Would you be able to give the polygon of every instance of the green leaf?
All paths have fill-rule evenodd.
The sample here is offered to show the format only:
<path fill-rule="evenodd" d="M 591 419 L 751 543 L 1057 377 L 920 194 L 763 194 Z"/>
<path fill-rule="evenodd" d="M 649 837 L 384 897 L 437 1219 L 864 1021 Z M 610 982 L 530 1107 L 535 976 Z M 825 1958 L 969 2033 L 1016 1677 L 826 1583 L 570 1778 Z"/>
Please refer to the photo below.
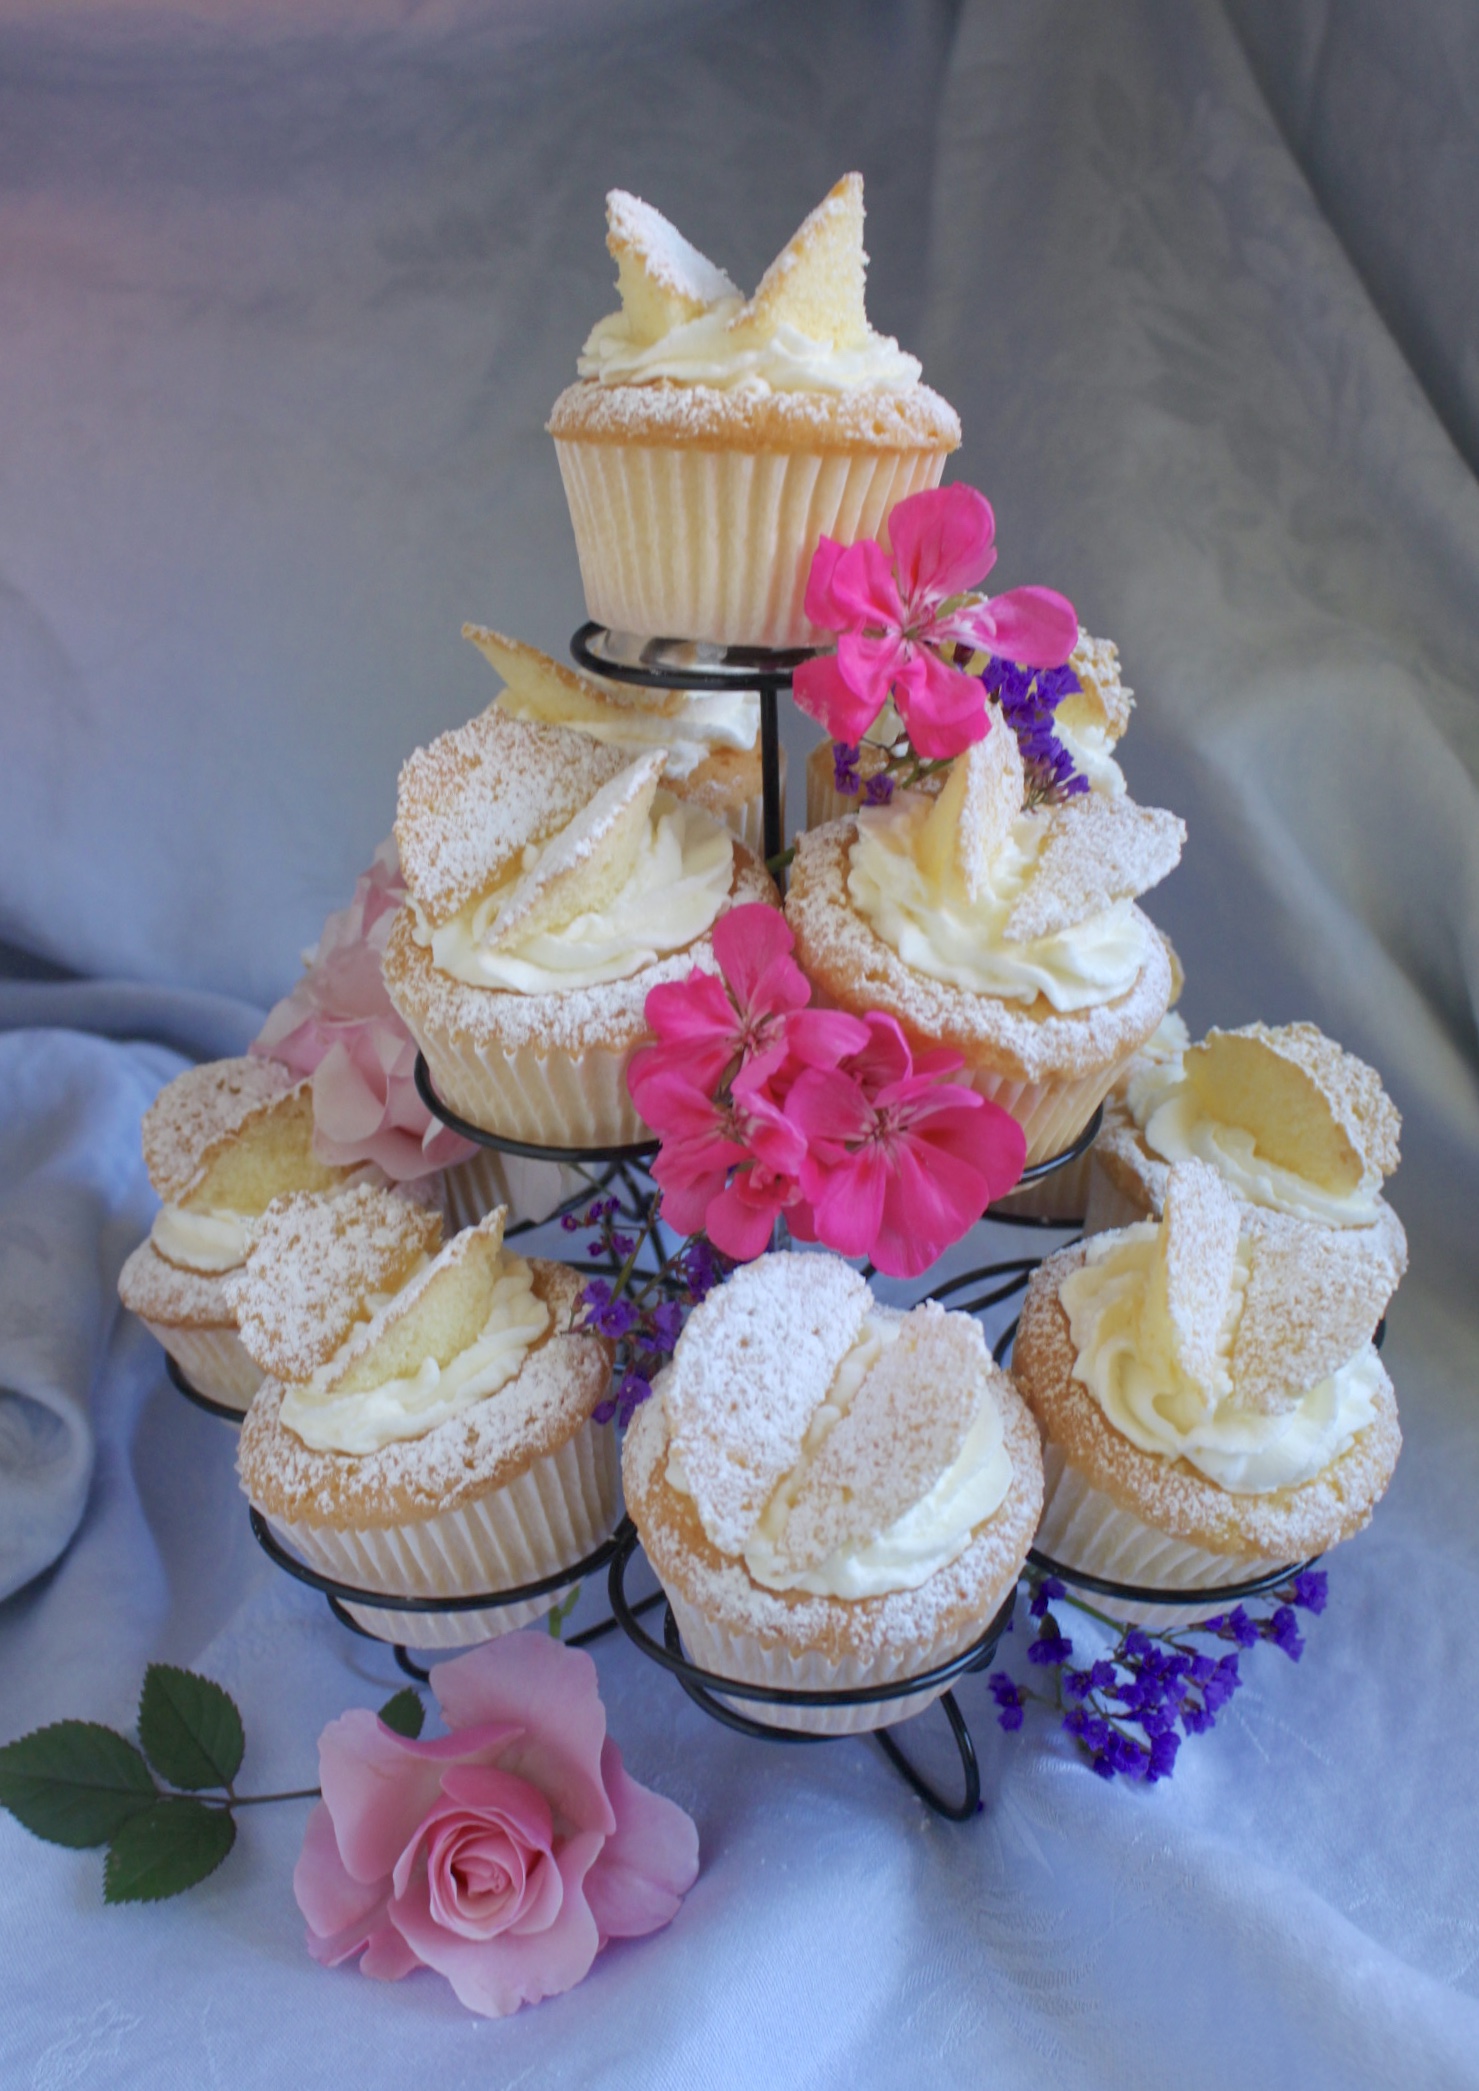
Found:
<path fill-rule="evenodd" d="M 141 1754 L 118 1733 L 100 1724 L 68 1720 L 37 1730 L 0 1749 L 0 1802 L 35 1836 L 74 1848 L 97 1846 L 111 1840 L 132 1816 L 154 1805 L 159 1793 Z"/>
<path fill-rule="evenodd" d="M 395 1693 L 379 1711 L 379 1719 L 395 1733 L 409 1739 L 417 1739 L 422 1731 L 425 1715 L 424 1705 L 418 1693 L 412 1688 L 406 1687 Z"/>
<path fill-rule="evenodd" d="M 166 1798 L 126 1821 L 111 1842 L 104 1873 L 104 1902 L 111 1903 L 165 1899 L 192 1887 L 216 1869 L 231 1850 L 235 1839 L 235 1821 L 229 1810 L 190 1799 Z"/>
<path fill-rule="evenodd" d="M 244 1752 L 244 1735 L 240 1713 L 230 1696 L 214 1681 L 177 1667 L 155 1663 L 147 1667 L 141 1697 L 138 1725 L 141 1744 L 153 1768 L 174 1786 L 189 1791 L 228 1786 L 239 1770 Z"/>

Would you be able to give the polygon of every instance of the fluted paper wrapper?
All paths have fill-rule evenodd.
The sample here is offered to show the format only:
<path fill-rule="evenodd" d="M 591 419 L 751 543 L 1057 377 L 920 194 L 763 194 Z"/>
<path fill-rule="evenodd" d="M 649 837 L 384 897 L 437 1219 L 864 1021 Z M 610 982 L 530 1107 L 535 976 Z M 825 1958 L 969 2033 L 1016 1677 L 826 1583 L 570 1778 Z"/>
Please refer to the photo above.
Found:
<path fill-rule="evenodd" d="M 532 1047 L 505 1049 L 491 1042 L 486 1049 L 422 1021 L 418 1022 L 417 1035 L 437 1094 L 455 1113 L 477 1126 L 511 1139 L 552 1147 L 590 1147 L 634 1144 L 654 1137 L 636 1111 L 627 1090 L 625 1073 L 642 1040 L 616 1050 L 595 1047 L 581 1053 L 542 1053 Z"/>
<path fill-rule="evenodd" d="M 245 1412 L 264 1376 L 245 1350 L 235 1328 L 191 1329 L 145 1321 L 145 1325 L 171 1356 L 193 1388 L 208 1399 Z"/>
<path fill-rule="evenodd" d="M 966 1643 L 915 1649 L 894 1659 L 852 1659 L 835 1663 L 819 1654 L 793 1655 L 783 1648 L 716 1626 L 673 1591 L 667 1591 L 685 1651 L 691 1661 L 714 1674 L 745 1683 L 798 1691 L 835 1691 L 877 1687 L 927 1670 L 958 1652 Z M 718 1694 L 731 1709 L 762 1724 L 823 1735 L 845 1735 L 895 1725 L 925 1711 L 949 1686 L 941 1684 L 899 1699 L 825 1709 L 776 1705 Z"/>
<path fill-rule="evenodd" d="M 348 1530 L 270 1519 L 277 1536 L 312 1566 L 340 1582 L 404 1597 L 449 1597 L 518 1586 L 556 1573 L 592 1553 L 613 1531 L 620 1515 L 619 1455 L 614 1428 L 588 1421 L 561 1448 L 539 1459 L 510 1483 L 460 1508 L 385 1529 Z M 455 1647 L 483 1641 L 530 1623 L 547 1613 L 565 1594 L 558 1588 L 528 1602 L 473 1611 L 406 1613 L 347 1603 L 345 1608 L 358 1625 L 377 1638 L 423 1648 Z"/>
<path fill-rule="evenodd" d="M 890 509 L 907 495 L 938 485 L 947 453 L 938 449 L 841 453 L 728 451 L 560 438 L 555 445 L 571 515 L 589 616 L 612 629 L 637 634 L 779 648 L 825 643 L 833 636 L 809 624 L 802 605 L 812 556 L 823 534 L 848 543 L 880 535 Z"/>
<path fill-rule="evenodd" d="M 1028 1145 L 1023 1167 L 1051 1158 L 1073 1143 L 1109 1091 L 1132 1051 L 1118 1060 L 1083 1077 L 1037 1083 L 1014 1080 L 985 1066 L 967 1066 L 966 1077 L 979 1093 L 1008 1112 L 1022 1126 Z"/>
<path fill-rule="evenodd" d="M 1097 1489 L 1065 1459 L 1060 1449 L 1050 1443 L 1045 1449 L 1046 1492 L 1044 1514 L 1034 1543 L 1037 1550 L 1066 1568 L 1128 1584 L 1176 1590 L 1210 1588 L 1246 1582 L 1287 1564 L 1277 1557 L 1218 1554 L 1156 1530 Z M 1086 1600 L 1119 1621 L 1158 1632 L 1192 1626 L 1227 1607 L 1212 1597 L 1191 1605 L 1139 1604 L 1096 1593 Z"/>

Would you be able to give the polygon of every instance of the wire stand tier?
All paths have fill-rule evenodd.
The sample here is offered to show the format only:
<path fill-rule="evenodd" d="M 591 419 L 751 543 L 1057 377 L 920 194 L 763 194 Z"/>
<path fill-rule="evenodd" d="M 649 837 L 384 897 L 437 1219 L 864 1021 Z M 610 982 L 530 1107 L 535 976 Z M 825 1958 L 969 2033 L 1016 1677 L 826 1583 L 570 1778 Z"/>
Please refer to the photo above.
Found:
<path fill-rule="evenodd" d="M 577 1165 L 594 1163 L 640 1162 L 656 1154 L 658 1142 L 654 1139 L 619 1145 L 556 1147 L 519 1140 L 480 1126 L 456 1113 L 436 1092 L 424 1054 L 417 1052 L 413 1076 L 419 1097 L 433 1117 L 465 1139 L 487 1149 L 525 1159 Z"/>
<path fill-rule="evenodd" d="M 783 850 L 778 694 L 790 688 L 796 669 L 811 656 L 812 648 L 783 651 L 638 636 L 614 632 L 594 621 L 581 625 L 571 638 L 571 655 L 580 667 L 607 679 L 652 689 L 716 692 L 758 691 L 760 700 L 763 809 L 763 855 L 769 864 Z"/>
<path fill-rule="evenodd" d="M 196 1388 L 173 1356 L 166 1350 L 164 1354 L 167 1375 L 178 1392 L 202 1411 L 240 1427 L 245 1417 L 245 1410 L 209 1397 Z"/>
<path fill-rule="evenodd" d="M 1282 1566 L 1239 1582 L 1208 1586 L 1157 1586 L 1133 1584 L 1099 1576 L 1062 1564 L 1037 1548 L 1029 1549 L 1028 1564 L 1040 1574 L 1057 1580 L 1070 1588 L 1125 1604 L 1192 1608 L 1202 1606 L 1216 1610 L 1267 1594 L 1313 1567 L 1319 1555 Z"/>
<path fill-rule="evenodd" d="M 659 1642 L 640 1625 L 638 1615 L 663 1596 L 632 1605 L 625 1592 L 625 1574 L 640 1541 L 635 1527 L 627 1520 L 618 1530 L 608 1578 L 611 1607 L 617 1623 L 643 1654 L 675 1677 L 693 1703 L 722 1725 L 750 1738 L 764 1742 L 812 1744 L 849 1739 L 851 1732 L 831 1733 L 779 1726 L 751 1718 L 728 1702 L 736 1700 L 815 1713 L 888 1704 L 936 1691 L 960 1760 L 964 1786 L 959 1801 L 945 1796 L 911 1761 L 885 1726 L 862 1731 L 872 1737 L 907 1784 L 934 1812 L 951 1821 L 966 1822 L 981 1810 L 980 1771 L 969 1729 L 948 1686 L 952 1680 L 989 1665 L 1015 1608 L 1015 1585 L 982 1634 L 952 1658 L 914 1676 L 878 1686 L 835 1691 L 804 1691 L 762 1686 L 718 1675 L 690 1661 L 684 1654 L 671 1602 L 665 1604 L 663 1639 Z"/>

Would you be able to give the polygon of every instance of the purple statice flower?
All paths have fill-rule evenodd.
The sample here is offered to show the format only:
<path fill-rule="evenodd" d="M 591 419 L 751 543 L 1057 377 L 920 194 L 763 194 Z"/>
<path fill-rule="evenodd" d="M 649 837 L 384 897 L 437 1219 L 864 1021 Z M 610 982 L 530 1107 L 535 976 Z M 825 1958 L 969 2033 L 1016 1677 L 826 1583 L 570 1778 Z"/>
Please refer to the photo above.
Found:
<path fill-rule="evenodd" d="M 993 655 L 980 677 L 988 694 L 999 702 L 1004 717 L 1016 736 L 1023 763 L 1028 807 L 1060 804 L 1089 790 L 1088 780 L 1074 770 L 1072 759 L 1054 731 L 1056 710 L 1063 697 L 1082 688 L 1077 677 L 1067 665 L 1051 670 L 1034 670 Z"/>
<path fill-rule="evenodd" d="M 1279 1607 L 1263 1628 L 1263 1637 L 1277 1647 L 1293 1661 L 1298 1662 L 1303 1652 L 1304 1642 L 1299 1632 L 1296 1614 L 1292 1606 L 1284 1605 Z"/>
<path fill-rule="evenodd" d="M 675 1347 L 683 1325 L 684 1315 L 682 1306 L 675 1300 L 664 1300 L 651 1310 L 648 1320 L 647 1335 L 653 1348 L 669 1354 Z"/>
<path fill-rule="evenodd" d="M 1028 1646 L 1027 1656 L 1029 1661 L 1040 1666 L 1054 1666 L 1064 1664 L 1072 1654 L 1072 1642 L 1064 1637 L 1052 1615 L 1048 1614 L 1043 1620 L 1039 1638 Z"/>
<path fill-rule="evenodd" d="M 692 1304 L 699 1304 L 725 1275 L 725 1263 L 706 1238 L 701 1236 L 688 1244 L 679 1256 L 679 1269 L 682 1282 Z"/>
<path fill-rule="evenodd" d="M 1008 1732 L 1019 1730 L 1023 1724 L 1023 1708 L 1026 1696 L 1005 1671 L 995 1671 L 988 1678 L 988 1686 L 997 1704 L 997 1718 L 1001 1727 Z"/>
<path fill-rule="evenodd" d="M 1146 1774 L 1147 1783 L 1154 1783 L 1173 1774 L 1181 1739 L 1169 1728 L 1151 1738 L 1150 1759 Z"/>
<path fill-rule="evenodd" d="M 1323 1613 L 1328 1600 L 1328 1578 L 1323 1571 L 1303 1571 L 1294 1578 L 1291 1593 L 1292 1603 L 1317 1615 Z"/>
<path fill-rule="evenodd" d="M 636 1372 L 627 1372 L 611 1396 L 601 1402 L 593 1411 L 593 1418 L 597 1423 L 604 1424 L 616 1418 L 624 1429 L 637 1409 L 651 1394 L 651 1383 Z"/>
<path fill-rule="evenodd" d="M 859 745 L 834 740 L 833 747 L 834 773 L 834 786 L 840 796 L 849 797 L 856 796 L 862 788 L 859 766 L 861 749 Z"/>
<path fill-rule="evenodd" d="M 1065 1586 L 1055 1578 L 1046 1577 L 1036 1583 L 1029 1605 L 1029 1612 L 1033 1618 L 1041 1619 L 1052 1602 L 1061 1600 L 1066 1596 Z"/>
<path fill-rule="evenodd" d="M 863 792 L 864 803 L 870 806 L 878 806 L 890 803 L 894 790 L 894 779 L 885 771 L 880 771 L 868 779 Z"/>
<path fill-rule="evenodd" d="M 1241 1648 L 1248 1649 L 1256 1646 L 1259 1636 L 1258 1627 L 1240 1604 L 1228 1615 L 1226 1632 Z"/>

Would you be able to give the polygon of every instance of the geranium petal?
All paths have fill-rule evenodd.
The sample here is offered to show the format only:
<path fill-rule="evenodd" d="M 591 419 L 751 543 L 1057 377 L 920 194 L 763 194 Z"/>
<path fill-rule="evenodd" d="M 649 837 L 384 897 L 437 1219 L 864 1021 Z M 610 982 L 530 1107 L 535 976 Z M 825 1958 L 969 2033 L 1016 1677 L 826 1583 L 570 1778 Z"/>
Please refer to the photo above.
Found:
<path fill-rule="evenodd" d="M 1066 663 L 1078 640 L 1078 619 L 1073 605 L 1057 591 L 1037 586 L 1025 586 L 992 598 L 989 606 L 995 629 L 994 652 L 1007 659 L 1026 667 L 1052 668 Z"/>
<path fill-rule="evenodd" d="M 888 534 L 895 558 L 899 589 L 911 617 L 919 608 L 978 585 L 994 564 L 994 516 L 990 503 L 978 490 L 960 482 L 919 492 L 898 503 L 889 513 Z"/>
<path fill-rule="evenodd" d="M 982 682 L 951 666 L 926 648 L 919 651 L 920 669 L 907 688 L 901 687 L 895 694 L 915 751 L 931 760 L 950 759 L 984 737 L 990 728 Z"/>
<path fill-rule="evenodd" d="M 915 1277 L 981 1218 L 990 1196 L 990 1186 L 980 1171 L 942 1146 L 911 1139 L 905 1133 L 890 1143 L 890 1165 L 877 1240 L 871 1252 L 877 1269 L 889 1276 Z"/>
<path fill-rule="evenodd" d="M 795 671 L 792 694 L 798 707 L 826 730 L 831 739 L 859 743 L 882 707 L 882 695 L 875 702 L 859 694 L 844 677 L 835 654 L 826 654 L 802 662 Z"/>
<path fill-rule="evenodd" d="M 809 1069 L 799 1077 L 787 1100 L 786 1115 L 801 1129 L 809 1146 L 816 1141 L 856 1142 L 865 1138 L 874 1130 L 874 1114 L 859 1082 L 841 1069 Z"/>
<path fill-rule="evenodd" d="M 889 558 L 877 541 L 865 538 L 843 549 L 831 567 L 828 595 L 840 622 L 827 626 L 833 630 L 853 630 L 868 626 L 897 632 L 903 624 L 903 608 Z"/>
<path fill-rule="evenodd" d="M 618 1823 L 585 1879 L 585 1893 L 603 1944 L 610 1938 L 646 1935 L 670 1921 L 698 1872 L 698 1836 L 693 1821 L 679 1805 L 639 1784 L 626 1772 L 617 1744 L 608 1736 L 602 1754 L 602 1776 Z"/>
<path fill-rule="evenodd" d="M 913 657 L 912 646 L 895 633 L 877 636 L 848 631 L 839 638 L 836 659 L 840 674 L 849 687 L 871 708 L 870 722 L 896 687 L 907 682 Z M 839 732 L 833 738 L 857 738 Z"/>
<path fill-rule="evenodd" d="M 827 1172 L 825 1181 L 812 1195 L 813 1216 L 817 1239 L 843 1256 L 866 1256 L 872 1253 L 883 1215 L 888 1169 L 882 1150 L 872 1143 Z"/>
<path fill-rule="evenodd" d="M 724 1254 L 742 1262 L 750 1262 L 770 1247 L 775 1220 L 783 1204 L 779 1195 L 765 1202 L 754 1202 L 742 1196 L 737 1187 L 731 1183 L 707 1208 L 705 1224 L 709 1238 Z"/>
<path fill-rule="evenodd" d="M 813 555 L 804 596 L 804 614 L 810 622 L 826 630 L 840 631 L 847 621 L 847 614 L 835 600 L 832 590 L 832 583 L 836 565 L 846 547 L 839 542 L 822 534 Z"/>
<path fill-rule="evenodd" d="M 794 948 L 794 937 L 780 910 L 762 903 L 748 903 L 728 911 L 715 923 L 712 933 L 713 950 L 739 1009 L 751 1014 L 762 1012 L 755 996 L 758 986 L 769 970 L 788 961 L 803 985 L 803 1004 L 807 993 L 804 977 L 790 956 Z M 783 973 L 778 976 L 790 986 L 789 977 Z"/>
<path fill-rule="evenodd" d="M 794 1015 L 787 1028 L 787 1044 L 791 1056 L 806 1068 L 833 1068 L 845 1057 L 862 1049 L 868 1043 L 869 1031 L 863 1020 L 841 1011 L 807 1009 Z"/>

